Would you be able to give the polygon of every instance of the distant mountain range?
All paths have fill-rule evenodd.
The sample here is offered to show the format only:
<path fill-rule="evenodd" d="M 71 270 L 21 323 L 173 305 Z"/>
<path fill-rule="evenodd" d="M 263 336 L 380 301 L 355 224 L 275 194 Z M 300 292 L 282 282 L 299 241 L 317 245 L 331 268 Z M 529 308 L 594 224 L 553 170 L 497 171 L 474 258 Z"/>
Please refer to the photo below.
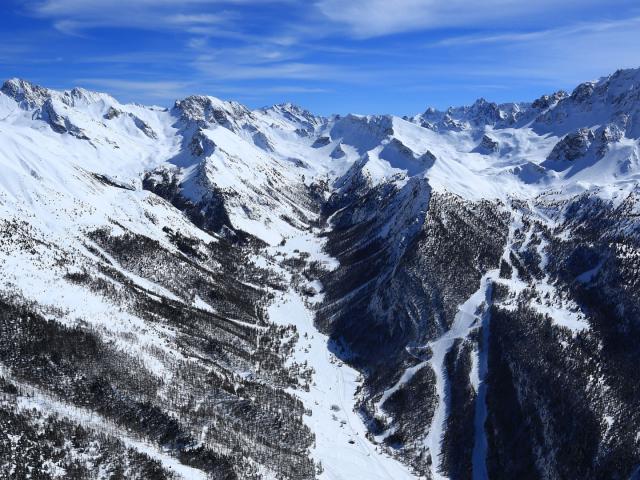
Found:
<path fill-rule="evenodd" d="M 61 93 L 15 78 L 2 84 L 0 100 L 0 478 L 255 479 L 603 479 L 638 480 L 640 468 L 640 70 L 619 70 L 610 76 L 525 103 L 496 104 L 480 99 L 470 106 L 427 111 L 412 117 L 350 115 L 321 117 L 289 103 L 257 110 L 209 96 L 190 96 L 167 108 L 120 103 L 109 95 L 78 88 Z"/>

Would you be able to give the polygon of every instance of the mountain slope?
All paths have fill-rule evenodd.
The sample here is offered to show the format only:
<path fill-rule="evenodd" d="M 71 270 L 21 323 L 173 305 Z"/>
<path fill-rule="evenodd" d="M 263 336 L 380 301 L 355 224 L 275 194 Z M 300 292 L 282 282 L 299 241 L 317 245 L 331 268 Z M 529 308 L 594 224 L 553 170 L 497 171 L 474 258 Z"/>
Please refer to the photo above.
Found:
<path fill-rule="evenodd" d="M 497 105 L 480 99 L 474 105 L 408 117 L 348 115 L 322 118 L 288 103 L 255 111 L 205 95 L 187 97 L 168 109 L 121 104 L 111 96 L 79 89 L 59 93 L 15 78 L 6 82 L 0 92 L 0 266 L 0 346 L 2 474 L 12 479 L 31 468 L 44 478 L 174 478 L 556 478 L 630 478 L 640 465 L 640 424 L 636 367 L 639 356 L 639 206 L 640 70 L 621 70 L 606 78 L 524 103 Z M 58 432 L 79 428 L 76 443 L 62 447 Z"/>

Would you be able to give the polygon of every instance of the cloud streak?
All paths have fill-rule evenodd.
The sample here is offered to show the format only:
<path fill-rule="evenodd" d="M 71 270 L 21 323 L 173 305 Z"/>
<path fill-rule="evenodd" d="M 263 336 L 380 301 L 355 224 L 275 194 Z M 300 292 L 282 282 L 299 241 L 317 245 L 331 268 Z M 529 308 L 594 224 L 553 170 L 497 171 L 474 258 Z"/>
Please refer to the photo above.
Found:
<path fill-rule="evenodd" d="M 352 0 L 346 3 L 341 0 L 318 0 L 315 5 L 321 13 L 330 20 L 343 26 L 348 33 L 360 38 L 367 38 L 421 30 L 440 29 L 450 27 L 500 27 L 506 21 L 524 24 L 532 17 L 547 15 L 551 10 L 557 14 L 576 9 L 583 9 L 598 5 L 631 4 L 626 0 L 565 0 L 560 4 L 555 0 L 539 0 L 532 2 L 513 0 L 486 0 L 482 1 L 460 0 Z"/>
<path fill-rule="evenodd" d="M 237 3 L 232 1 L 206 0 L 160 0 L 156 1 L 146 0 L 46 0 L 27 3 L 27 12 L 38 17 L 51 19 L 56 29 L 64 33 L 77 35 L 94 28 L 113 27 L 136 28 L 149 30 L 186 29 L 217 25 L 231 20 L 231 13 L 223 9 L 225 5 Z"/>
<path fill-rule="evenodd" d="M 176 99 L 186 95 L 196 85 L 190 82 L 170 81 L 147 81 L 141 80 L 137 81 L 117 79 L 101 78 L 78 78 L 73 80 L 75 84 L 82 85 L 91 88 L 103 89 L 116 96 L 123 94 L 127 96 L 132 94 L 140 96 L 143 95 L 147 98 L 165 100 L 168 98 Z"/>
<path fill-rule="evenodd" d="M 640 16 L 621 20 L 613 21 L 588 22 L 560 28 L 523 32 L 512 32 L 493 34 L 459 36 L 446 38 L 428 45 L 432 47 L 462 46 L 499 43 L 505 44 L 524 43 L 533 43 L 555 38 L 558 39 L 587 34 L 595 35 L 609 31 L 621 29 L 636 28 L 640 27 Z"/>

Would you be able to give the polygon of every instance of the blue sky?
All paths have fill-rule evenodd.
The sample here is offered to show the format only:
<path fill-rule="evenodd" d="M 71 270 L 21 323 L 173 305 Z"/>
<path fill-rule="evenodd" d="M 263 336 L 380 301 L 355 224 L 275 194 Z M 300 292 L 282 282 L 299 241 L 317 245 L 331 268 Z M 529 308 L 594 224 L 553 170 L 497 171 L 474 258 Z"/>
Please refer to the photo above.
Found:
<path fill-rule="evenodd" d="M 55 89 L 77 86 L 109 92 L 122 101 L 171 105 L 173 100 L 197 92 L 240 101 L 253 108 L 289 100 L 318 113 L 382 113 L 411 114 L 421 112 L 429 105 L 441 108 L 469 103 L 481 96 L 494 101 L 528 100 L 560 88 L 570 89 L 582 81 L 598 78 L 619 68 L 640 67 L 640 3 L 636 0 L 275 0 L 3 0 L 0 21 L 0 77 L 19 76 Z"/>

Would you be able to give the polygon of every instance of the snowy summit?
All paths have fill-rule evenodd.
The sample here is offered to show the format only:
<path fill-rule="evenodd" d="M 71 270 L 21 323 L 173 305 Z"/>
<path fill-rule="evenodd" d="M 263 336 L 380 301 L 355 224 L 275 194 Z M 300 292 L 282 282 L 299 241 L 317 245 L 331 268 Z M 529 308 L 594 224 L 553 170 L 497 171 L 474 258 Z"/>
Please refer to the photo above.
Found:
<path fill-rule="evenodd" d="M 421 109 L 417 115 L 318 115 L 287 102 L 259 109 L 205 95 L 187 96 L 166 107 L 121 103 L 110 95 L 77 88 L 63 92 L 16 78 L 3 82 L 0 97 L 0 478 L 264 479 L 393 480 L 403 479 L 636 478 L 640 469 L 640 143 L 640 69 L 624 69 L 566 92 L 559 90 L 529 102 L 495 103 L 482 99 L 463 107 Z"/>

